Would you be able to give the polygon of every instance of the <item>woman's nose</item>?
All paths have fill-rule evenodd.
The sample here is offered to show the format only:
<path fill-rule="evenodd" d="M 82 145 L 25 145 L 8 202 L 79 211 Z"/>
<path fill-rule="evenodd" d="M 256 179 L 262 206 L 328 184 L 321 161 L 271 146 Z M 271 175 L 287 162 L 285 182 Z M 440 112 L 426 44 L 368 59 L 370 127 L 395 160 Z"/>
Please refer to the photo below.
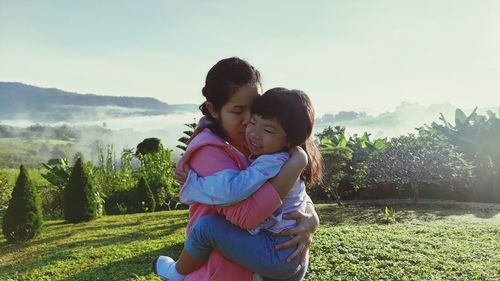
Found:
<path fill-rule="evenodd" d="M 251 113 L 249 112 L 247 113 L 243 113 L 243 118 L 241 123 L 245 128 L 248 124 L 251 116 Z"/>

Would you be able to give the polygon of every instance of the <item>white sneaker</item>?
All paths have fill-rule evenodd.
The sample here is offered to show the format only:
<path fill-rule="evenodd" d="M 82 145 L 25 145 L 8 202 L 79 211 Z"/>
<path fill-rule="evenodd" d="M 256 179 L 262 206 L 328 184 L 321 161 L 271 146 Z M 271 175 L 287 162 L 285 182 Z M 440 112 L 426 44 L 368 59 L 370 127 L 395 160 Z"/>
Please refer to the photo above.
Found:
<path fill-rule="evenodd" d="M 158 256 L 153 262 L 153 272 L 160 277 L 161 277 L 169 281 L 183 281 L 185 276 L 181 274 L 178 273 L 175 267 L 176 263 L 173 259 L 167 256 Z"/>

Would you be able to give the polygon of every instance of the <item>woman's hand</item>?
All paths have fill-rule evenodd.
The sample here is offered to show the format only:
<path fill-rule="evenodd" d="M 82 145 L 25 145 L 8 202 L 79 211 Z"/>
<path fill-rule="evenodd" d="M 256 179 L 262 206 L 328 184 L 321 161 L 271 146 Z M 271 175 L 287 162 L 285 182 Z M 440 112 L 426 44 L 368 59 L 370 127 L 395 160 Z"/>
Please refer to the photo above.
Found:
<path fill-rule="evenodd" d="M 285 236 L 293 236 L 293 238 L 286 242 L 281 244 L 277 245 L 276 250 L 280 250 L 283 249 L 297 246 L 297 248 L 287 259 L 288 263 L 289 262 L 300 255 L 301 260 L 300 265 L 304 266 L 307 253 L 313 237 L 313 233 L 315 232 L 319 225 L 319 219 L 313 205 L 308 203 L 307 206 L 306 212 L 296 212 L 283 215 L 285 219 L 293 219 L 297 221 L 297 225 L 295 228 L 286 230 L 281 232 L 280 235 Z"/>
<path fill-rule="evenodd" d="M 176 179 L 180 186 L 183 186 L 186 180 L 189 169 L 190 169 L 188 165 L 185 165 L 183 168 L 179 169 L 177 169 L 176 167 L 175 172 Z"/>

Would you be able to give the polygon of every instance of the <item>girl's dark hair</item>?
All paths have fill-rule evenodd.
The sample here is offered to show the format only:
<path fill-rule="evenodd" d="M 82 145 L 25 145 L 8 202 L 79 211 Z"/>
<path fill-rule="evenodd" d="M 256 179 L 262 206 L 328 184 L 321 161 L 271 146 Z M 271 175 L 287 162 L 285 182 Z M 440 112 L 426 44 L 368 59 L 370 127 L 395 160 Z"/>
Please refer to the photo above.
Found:
<path fill-rule="evenodd" d="M 311 102 L 308 96 L 303 92 L 299 90 L 291 90 L 284 88 L 274 88 L 265 92 L 262 96 L 258 97 L 252 106 L 252 113 L 267 118 L 276 118 L 284 130 L 290 147 L 296 146 L 300 146 L 304 149 L 308 156 L 308 164 L 301 175 L 301 179 L 308 185 L 320 180 L 322 176 L 322 159 L 318 148 L 311 136 L 314 124 L 314 110 Z"/>
<path fill-rule="evenodd" d="M 203 114 L 211 121 L 211 125 L 207 126 L 215 133 L 224 138 L 227 136 L 221 125 L 220 121 L 213 118 L 207 108 L 207 102 L 211 102 L 213 105 L 215 110 L 219 111 L 222 107 L 231 97 L 236 91 L 245 86 L 255 84 L 261 85 L 261 77 L 259 71 L 256 69 L 246 61 L 237 57 L 232 57 L 230 58 L 222 59 L 211 68 L 207 74 L 205 84 L 201 92 L 206 99 L 206 101 L 198 107 Z"/>

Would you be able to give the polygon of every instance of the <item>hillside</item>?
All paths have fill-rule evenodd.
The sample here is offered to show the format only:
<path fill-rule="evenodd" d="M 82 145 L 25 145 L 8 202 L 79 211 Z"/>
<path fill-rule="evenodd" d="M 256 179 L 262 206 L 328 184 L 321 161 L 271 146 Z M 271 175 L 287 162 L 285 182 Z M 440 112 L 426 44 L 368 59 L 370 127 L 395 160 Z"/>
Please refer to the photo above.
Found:
<path fill-rule="evenodd" d="M 167 114 L 181 112 L 193 112 L 197 110 L 197 105 L 185 104 L 177 105 L 165 103 L 154 98 L 146 97 L 126 97 L 104 96 L 93 94 L 83 94 L 68 92 L 53 88 L 42 88 L 15 82 L 0 82 L 0 118 L 5 119 L 19 119 L 32 120 L 38 122 L 65 121 L 70 121 L 74 119 L 87 119 L 92 120 L 99 116 L 123 117 L 127 116 L 144 115 L 154 115 Z"/>

